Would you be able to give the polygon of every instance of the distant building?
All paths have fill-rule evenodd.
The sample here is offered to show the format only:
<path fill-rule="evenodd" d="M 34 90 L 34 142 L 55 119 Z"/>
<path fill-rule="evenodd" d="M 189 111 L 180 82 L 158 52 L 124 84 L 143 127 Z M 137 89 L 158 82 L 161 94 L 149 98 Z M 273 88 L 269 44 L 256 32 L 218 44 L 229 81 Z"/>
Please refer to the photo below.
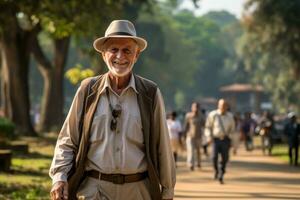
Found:
<path fill-rule="evenodd" d="M 261 107 L 267 103 L 265 102 L 269 102 L 268 96 L 266 94 L 262 86 L 258 85 L 255 86 L 250 84 L 243 84 L 235 83 L 235 84 L 224 86 L 220 88 L 220 92 L 223 97 L 228 100 L 229 103 L 232 111 L 237 112 L 235 111 L 243 112 L 248 111 L 252 111 L 258 113 L 263 109 L 265 109 Z"/>

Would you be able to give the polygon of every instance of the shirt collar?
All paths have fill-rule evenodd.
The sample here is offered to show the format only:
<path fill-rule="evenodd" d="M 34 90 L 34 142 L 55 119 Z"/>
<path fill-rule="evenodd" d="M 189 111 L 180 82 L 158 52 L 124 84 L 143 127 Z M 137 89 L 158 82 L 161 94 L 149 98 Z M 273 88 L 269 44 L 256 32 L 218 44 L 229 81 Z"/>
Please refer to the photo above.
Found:
<path fill-rule="evenodd" d="M 111 85 L 111 84 L 108 73 L 104 74 L 104 78 L 103 76 L 105 83 L 104 81 L 104 85 L 100 92 L 101 93 L 102 93 L 107 89 L 105 88 L 109 88 L 112 92 L 113 91 Z M 130 88 L 132 88 L 138 95 L 138 92 L 136 88 L 135 79 L 133 74 L 132 72 L 128 86 L 123 90 L 123 92 L 129 89 Z"/>
<path fill-rule="evenodd" d="M 228 112 L 227 110 L 224 114 L 221 114 L 221 111 L 218 109 L 217 108 L 217 113 L 222 116 L 226 116 Z"/>

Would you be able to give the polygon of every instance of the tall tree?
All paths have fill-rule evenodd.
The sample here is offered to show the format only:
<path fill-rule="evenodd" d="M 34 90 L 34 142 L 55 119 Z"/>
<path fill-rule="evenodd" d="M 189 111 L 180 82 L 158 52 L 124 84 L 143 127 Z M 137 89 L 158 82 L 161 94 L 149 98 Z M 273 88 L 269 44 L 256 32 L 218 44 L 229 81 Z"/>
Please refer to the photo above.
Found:
<path fill-rule="evenodd" d="M 5 1 L 0 1 L 0 45 L 2 66 L 1 73 L 1 77 L 2 104 L 5 116 L 12 120 L 16 125 L 16 132 L 26 135 L 34 135 L 36 134 L 31 123 L 29 114 L 30 104 L 29 99 L 28 80 L 29 56 L 30 53 L 29 48 L 32 34 L 30 30 L 22 29 L 19 21 L 20 13 L 20 6 L 25 6 L 26 2 L 20 3 L 20 5 Z"/>
<path fill-rule="evenodd" d="M 247 0 L 245 15 L 243 21 L 246 31 L 241 41 L 242 45 L 242 53 L 247 60 L 246 61 L 247 67 L 253 71 L 256 75 L 255 79 L 264 84 L 267 89 L 273 94 L 273 99 L 279 107 L 285 107 L 286 111 L 290 104 L 294 104 L 300 111 L 300 103 L 293 100 L 300 98 L 299 86 L 300 68 L 300 39 L 299 35 L 300 31 L 300 1 L 296 0 L 285 1 L 283 0 Z M 286 99 L 283 102 L 280 98 Z"/>

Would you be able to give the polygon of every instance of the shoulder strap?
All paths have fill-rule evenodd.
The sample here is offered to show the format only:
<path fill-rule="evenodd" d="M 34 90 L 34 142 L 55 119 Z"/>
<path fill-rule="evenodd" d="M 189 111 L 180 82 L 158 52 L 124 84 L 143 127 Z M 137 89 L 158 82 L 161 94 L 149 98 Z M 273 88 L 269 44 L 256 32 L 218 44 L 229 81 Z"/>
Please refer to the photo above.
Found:
<path fill-rule="evenodd" d="M 228 135 L 225 129 L 223 122 L 223 120 L 222 120 L 220 115 L 218 114 L 216 114 L 220 124 L 222 131 L 224 135 L 224 136 L 228 136 Z"/>

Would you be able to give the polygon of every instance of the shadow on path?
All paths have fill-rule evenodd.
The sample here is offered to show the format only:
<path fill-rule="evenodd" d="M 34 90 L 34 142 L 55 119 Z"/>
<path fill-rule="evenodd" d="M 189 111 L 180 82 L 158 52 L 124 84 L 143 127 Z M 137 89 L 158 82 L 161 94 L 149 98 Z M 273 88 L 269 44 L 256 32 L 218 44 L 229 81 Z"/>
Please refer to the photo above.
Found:
<path fill-rule="evenodd" d="M 290 166 L 286 164 L 278 163 L 274 163 L 258 161 L 250 161 L 252 162 L 244 161 L 240 161 L 232 160 L 234 161 L 230 161 L 229 168 L 233 168 L 236 170 L 242 169 L 245 170 L 253 171 L 268 172 L 272 172 L 277 171 L 275 172 L 291 173 L 295 173 L 299 174 L 300 172 L 300 167 Z"/>
<path fill-rule="evenodd" d="M 204 194 L 194 195 L 185 195 L 179 194 L 181 195 L 175 195 L 175 199 L 178 198 L 197 199 L 214 199 L 218 198 L 227 199 L 266 199 L 295 200 L 299 200 L 300 194 L 300 193 L 257 193 L 237 192 L 223 192 L 225 191 L 219 192 L 214 192 L 216 191 L 212 192 L 204 192 Z M 191 191 L 178 191 L 181 193 L 191 193 Z"/>

